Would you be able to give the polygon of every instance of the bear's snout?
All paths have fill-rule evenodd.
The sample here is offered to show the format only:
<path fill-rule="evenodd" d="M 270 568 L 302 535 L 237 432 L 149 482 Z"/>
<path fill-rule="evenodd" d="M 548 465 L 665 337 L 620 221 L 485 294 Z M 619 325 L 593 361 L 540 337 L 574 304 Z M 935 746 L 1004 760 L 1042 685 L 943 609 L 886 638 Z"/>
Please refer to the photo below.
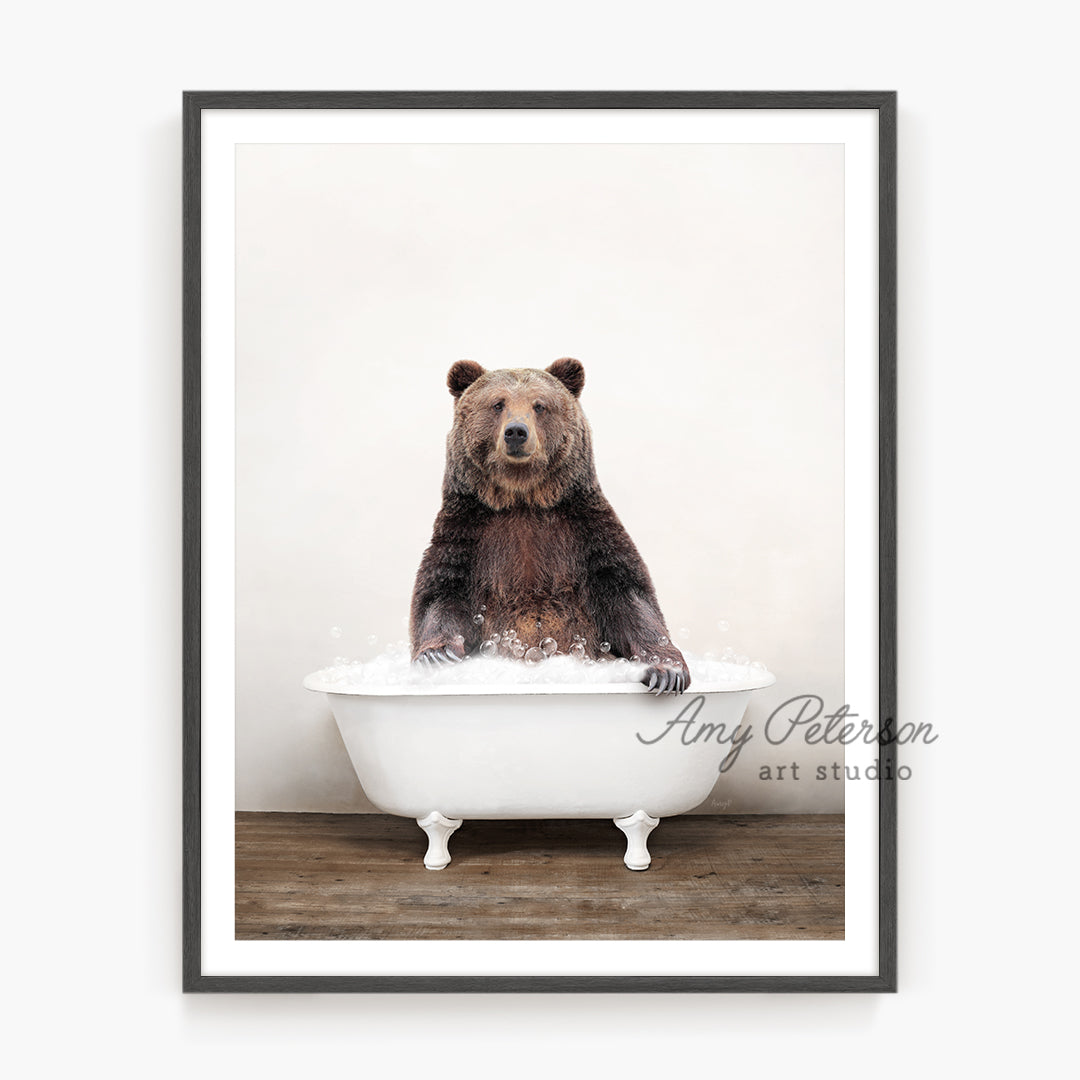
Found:
<path fill-rule="evenodd" d="M 528 426 L 521 422 L 511 422 L 505 426 L 503 435 L 506 446 L 507 452 L 512 455 L 520 454 L 524 452 L 525 443 L 529 440 L 530 434 Z"/>

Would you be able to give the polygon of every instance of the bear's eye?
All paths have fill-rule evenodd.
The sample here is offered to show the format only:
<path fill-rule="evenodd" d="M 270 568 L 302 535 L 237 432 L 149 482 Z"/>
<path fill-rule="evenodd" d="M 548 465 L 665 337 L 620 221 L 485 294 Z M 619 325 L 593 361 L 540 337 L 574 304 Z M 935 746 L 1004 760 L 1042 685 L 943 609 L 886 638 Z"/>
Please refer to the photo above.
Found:
<path fill-rule="evenodd" d="M 537 414 L 541 414 L 545 409 L 544 403 L 537 402 L 534 406 L 534 412 Z"/>
<path fill-rule="evenodd" d="M 492 409 L 497 413 L 502 411 L 505 403 L 502 400 L 493 404 Z"/>

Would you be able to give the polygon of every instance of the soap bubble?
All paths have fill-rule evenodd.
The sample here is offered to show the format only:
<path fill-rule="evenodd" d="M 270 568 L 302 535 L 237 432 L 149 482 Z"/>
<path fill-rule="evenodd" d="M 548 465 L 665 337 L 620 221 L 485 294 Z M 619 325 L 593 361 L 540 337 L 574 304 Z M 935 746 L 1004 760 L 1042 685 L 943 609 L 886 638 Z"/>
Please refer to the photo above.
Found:
<path fill-rule="evenodd" d="M 638 684 L 645 666 L 623 657 L 600 653 L 594 658 L 546 653 L 542 646 L 531 646 L 515 638 L 517 659 L 507 647 L 500 658 L 500 643 L 487 641 L 464 663 L 426 667 L 412 663 L 405 642 L 395 642 L 392 650 L 377 653 L 371 662 L 335 657 L 334 666 L 317 673 L 320 682 L 327 691 L 348 693 L 363 688 L 377 692 L 384 686 L 389 694 L 413 687 L 447 686 L 511 688 L 516 685 L 572 685 Z M 685 662 L 663 649 L 656 655 L 664 657 L 663 663 L 674 670 L 688 670 L 698 686 L 730 684 L 734 689 L 750 680 L 768 682 L 770 677 L 764 664 L 755 661 L 740 665 L 746 658 L 733 652 L 729 661 L 687 653 Z"/>
<path fill-rule="evenodd" d="M 558 649 L 557 641 L 549 636 L 540 642 L 540 649 L 548 656 L 555 654 Z"/>
<path fill-rule="evenodd" d="M 649 659 L 649 663 L 654 665 L 660 662 L 659 656 L 654 654 Z"/>
<path fill-rule="evenodd" d="M 661 635 L 658 640 L 658 644 L 661 646 L 665 646 L 669 644 L 669 640 L 667 636 Z"/>
<path fill-rule="evenodd" d="M 479 611 L 484 613 L 487 609 L 486 605 L 480 605 L 479 607 Z"/>
<path fill-rule="evenodd" d="M 579 640 L 572 645 L 569 651 L 570 655 L 579 660 L 584 659 L 585 655 L 585 646 L 583 642 Z"/>
<path fill-rule="evenodd" d="M 473 616 L 473 623 L 478 626 L 484 622 L 484 616 L 479 613 Z"/>
<path fill-rule="evenodd" d="M 526 652 L 526 645 L 519 641 L 515 641 L 511 649 L 512 652 L 515 658 L 519 659 L 523 658 Z"/>
<path fill-rule="evenodd" d="M 601 653 L 610 653 L 611 649 L 611 645 L 610 642 L 604 641 L 600 643 L 599 648 Z"/>
<path fill-rule="evenodd" d="M 336 639 L 341 638 L 343 633 L 342 628 L 338 626 L 335 626 L 330 629 L 330 637 Z"/>

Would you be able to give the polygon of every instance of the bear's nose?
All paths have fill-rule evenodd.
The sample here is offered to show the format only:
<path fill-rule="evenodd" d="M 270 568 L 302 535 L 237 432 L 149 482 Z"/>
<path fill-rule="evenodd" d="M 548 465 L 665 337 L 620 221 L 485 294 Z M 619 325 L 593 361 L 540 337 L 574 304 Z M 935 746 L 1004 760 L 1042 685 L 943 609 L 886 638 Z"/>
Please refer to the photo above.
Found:
<path fill-rule="evenodd" d="M 529 431 L 527 426 L 522 423 L 512 423 L 507 425 L 504 431 L 504 438 L 506 443 L 512 448 L 520 447 L 529 437 Z"/>

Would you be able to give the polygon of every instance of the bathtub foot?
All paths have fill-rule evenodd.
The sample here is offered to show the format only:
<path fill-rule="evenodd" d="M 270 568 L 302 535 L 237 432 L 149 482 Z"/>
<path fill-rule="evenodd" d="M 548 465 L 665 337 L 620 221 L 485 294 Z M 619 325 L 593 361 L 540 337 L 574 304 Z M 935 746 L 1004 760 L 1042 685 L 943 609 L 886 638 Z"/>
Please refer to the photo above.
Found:
<path fill-rule="evenodd" d="M 424 859 L 425 868 L 436 870 L 441 870 L 449 864 L 451 859 L 448 849 L 448 838 L 462 825 L 462 819 L 452 819 L 446 817 L 437 811 L 433 811 L 425 817 L 417 819 L 417 824 L 427 833 L 429 844 Z"/>
<path fill-rule="evenodd" d="M 652 817 L 642 810 L 638 811 L 627 817 L 613 819 L 615 825 L 627 835 L 627 849 L 624 859 L 625 865 L 632 870 L 647 870 L 652 859 L 647 849 L 647 840 L 650 833 L 659 823 L 659 818 Z"/>

